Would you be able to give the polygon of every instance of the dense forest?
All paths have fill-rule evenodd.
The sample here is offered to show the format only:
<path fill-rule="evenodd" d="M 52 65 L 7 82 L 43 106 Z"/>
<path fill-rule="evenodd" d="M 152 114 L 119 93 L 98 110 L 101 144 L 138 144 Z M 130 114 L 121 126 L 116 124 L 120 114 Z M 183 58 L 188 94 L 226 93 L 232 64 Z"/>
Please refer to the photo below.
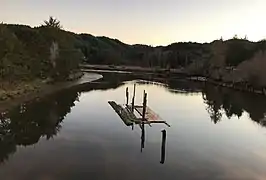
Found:
<path fill-rule="evenodd" d="M 247 38 L 241 39 L 236 36 L 232 39 L 224 41 L 222 39 L 207 43 L 180 42 L 165 46 L 152 47 L 145 45 L 132 45 L 126 44 L 116 39 L 112 39 L 107 37 L 98 37 L 88 34 L 77 34 L 63 30 L 59 21 L 51 17 L 49 20 L 44 22 L 44 25 L 34 28 L 23 25 L 18 25 L 0 24 L 0 79 L 21 79 L 42 78 L 65 79 L 69 74 L 77 72 L 80 63 L 114 65 L 124 65 L 148 67 L 153 68 L 176 69 L 182 69 L 190 75 L 195 75 L 204 76 L 216 80 L 227 82 L 241 82 L 248 83 L 254 86 L 266 86 L 265 73 L 264 68 L 266 64 L 266 41 L 254 42 L 247 40 Z"/>
<path fill-rule="evenodd" d="M 64 31 L 57 24 L 57 20 L 51 18 L 49 23 L 46 20 L 46 24 L 39 27 L 33 28 L 22 25 L 16 25 L 0 24 L 0 75 L 1 79 L 6 79 L 10 80 L 21 79 L 47 78 L 60 79 L 66 78 L 70 74 L 78 69 L 78 66 L 81 61 L 83 56 L 81 52 L 78 48 L 78 42 L 75 34 Z"/>

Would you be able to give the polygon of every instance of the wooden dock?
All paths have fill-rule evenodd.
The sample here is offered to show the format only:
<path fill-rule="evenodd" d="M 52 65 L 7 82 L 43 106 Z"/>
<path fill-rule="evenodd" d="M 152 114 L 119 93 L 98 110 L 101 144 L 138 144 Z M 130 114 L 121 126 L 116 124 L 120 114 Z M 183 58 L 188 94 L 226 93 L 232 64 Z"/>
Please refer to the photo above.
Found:
<path fill-rule="evenodd" d="M 111 107 L 112 107 L 122 120 L 125 124 L 125 125 L 129 126 L 133 125 L 133 124 L 137 118 L 136 118 L 134 114 L 128 112 L 128 110 L 124 108 L 120 105 L 119 106 L 116 102 L 112 101 L 107 102 L 109 103 Z"/>
<path fill-rule="evenodd" d="M 160 116 L 153 111 L 147 105 L 147 94 L 144 90 L 143 99 L 143 104 L 142 106 L 138 105 L 135 105 L 136 84 L 134 84 L 134 87 L 132 99 L 132 102 L 129 106 L 129 91 L 127 86 L 126 91 L 126 104 L 124 105 L 120 105 L 113 101 L 109 101 L 110 106 L 112 107 L 122 120 L 127 126 L 130 126 L 134 124 L 147 124 L 151 125 L 153 123 L 163 123 L 170 127 L 170 125 L 165 121 L 160 118 Z"/>
<path fill-rule="evenodd" d="M 162 118 L 147 106 L 146 109 L 145 115 L 144 117 L 147 119 L 145 120 L 153 121 L 151 120 L 158 121 L 162 119 Z M 135 106 L 134 109 L 138 112 L 140 116 L 143 116 L 143 110 L 143 106 Z"/>
<path fill-rule="evenodd" d="M 129 105 L 129 95 L 128 86 L 126 89 L 126 104 L 118 104 L 114 101 L 108 101 L 109 104 L 114 110 L 115 111 L 126 126 L 131 126 L 133 131 L 134 129 L 134 124 L 138 124 L 141 130 L 141 152 L 142 152 L 145 146 L 145 126 L 146 124 L 150 126 L 154 123 L 159 123 L 164 124 L 170 127 L 170 126 L 166 121 L 162 120 L 162 118 L 150 108 L 147 105 L 147 94 L 144 90 L 142 107 L 141 105 L 135 105 L 135 94 L 136 84 L 134 84 L 134 89 L 132 99 L 132 101 Z M 163 164 L 165 163 L 166 153 L 166 129 L 162 130 L 162 137 L 161 154 L 161 158 L 160 163 Z"/>
<path fill-rule="evenodd" d="M 119 116 L 124 123 L 128 126 L 132 126 L 134 124 L 139 124 L 143 123 L 146 124 L 161 123 L 165 124 L 169 127 L 171 126 L 165 121 L 160 118 L 160 116 L 153 111 L 152 112 L 151 108 L 147 107 L 145 113 L 145 118 L 143 121 L 143 106 L 135 106 L 134 108 L 135 112 L 139 114 L 139 117 L 135 115 L 135 114 L 132 110 L 132 106 L 128 105 L 120 105 L 113 101 L 109 101 L 110 106 L 112 107 Z"/>

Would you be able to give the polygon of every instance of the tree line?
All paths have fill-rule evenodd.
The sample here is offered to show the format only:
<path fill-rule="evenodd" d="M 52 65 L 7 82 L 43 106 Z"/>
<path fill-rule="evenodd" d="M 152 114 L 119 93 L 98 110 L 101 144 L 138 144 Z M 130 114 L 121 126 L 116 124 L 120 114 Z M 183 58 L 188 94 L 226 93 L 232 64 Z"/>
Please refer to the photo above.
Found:
<path fill-rule="evenodd" d="M 49 21 L 45 21 L 43 26 L 33 28 L 23 25 L 18 25 L 0 24 L 0 78 L 3 80 L 15 80 L 20 79 L 25 80 L 37 78 L 43 78 L 64 79 L 70 74 L 78 70 L 78 66 L 81 61 L 83 56 L 81 51 L 77 47 L 75 34 L 62 30 L 59 21 L 51 17 L 50 17 Z"/>
<path fill-rule="evenodd" d="M 202 43 L 184 42 L 174 43 L 167 46 L 161 46 L 153 47 L 139 44 L 133 45 L 126 44 L 116 39 L 112 39 L 107 37 L 98 37 L 88 34 L 77 34 L 63 30 L 59 21 L 51 16 L 42 26 L 32 28 L 28 26 L 20 25 L 16 25 L 0 24 L 0 79 L 19 79 L 42 78 L 65 79 L 68 75 L 77 71 L 80 63 L 112 65 L 125 65 L 155 68 L 176 69 L 183 69 L 190 75 L 204 76 L 218 81 L 231 82 L 243 82 L 259 86 L 266 86 L 265 74 L 263 69 L 266 57 L 265 51 L 266 47 L 266 41 L 252 42 L 246 38 L 240 39 L 236 36 L 229 40 L 225 41 L 221 38 L 210 43 Z"/>

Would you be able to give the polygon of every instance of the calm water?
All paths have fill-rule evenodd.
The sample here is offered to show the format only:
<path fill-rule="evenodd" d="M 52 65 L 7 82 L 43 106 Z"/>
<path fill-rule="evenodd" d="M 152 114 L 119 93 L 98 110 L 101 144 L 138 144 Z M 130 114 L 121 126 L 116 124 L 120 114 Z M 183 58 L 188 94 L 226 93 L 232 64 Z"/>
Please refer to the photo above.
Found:
<path fill-rule="evenodd" d="M 264 121 L 266 109 L 266 98 L 261 96 L 253 95 L 190 82 L 174 81 L 166 81 L 159 83 L 153 83 L 149 81 L 139 81 L 111 75 L 99 82 L 61 92 L 32 103 L 27 103 L 1 115 L 0 134 L 0 180 L 86 180 L 90 179 L 135 180 L 157 179 L 162 180 L 178 179 L 187 180 L 266 180 L 266 120 Z M 134 82 L 138 83 L 137 88 L 137 103 L 141 102 L 143 89 L 148 92 L 148 105 L 172 126 L 171 127 L 161 124 L 146 125 L 144 133 L 138 125 L 127 127 L 116 114 L 107 102 L 113 100 L 119 103 L 124 103 L 125 88 L 129 87 L 132 92 Z M 161 163 L 161 138 L 163 128 L 167 131 L 165 158 L 164 164 Z M 143 142 L 145 149 L 140 149 Z"/>

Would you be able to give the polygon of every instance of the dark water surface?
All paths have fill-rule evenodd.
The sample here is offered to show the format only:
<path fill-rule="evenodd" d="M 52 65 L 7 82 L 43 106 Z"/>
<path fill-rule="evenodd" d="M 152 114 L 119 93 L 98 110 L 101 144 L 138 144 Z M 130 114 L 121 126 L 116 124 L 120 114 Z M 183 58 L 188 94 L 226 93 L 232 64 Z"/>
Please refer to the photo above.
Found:
<path fill-rule="evenodd" d="M 26 103 L 0 115 L 0 180 L 77 180 L 99 179 L 126 180 L 168 180 L 172 179 L 191 180 L 266 180 L 266 97 L 238 92 L 207 85 L 181 81 L 166 81 L 159 83 L 154 83 L 146 81 L 128 81 L 121 83 L 127 78 L 119 78 L 114 75 L 97 83 L 63 91 L 32 103 Z M 107 102 L 111 100 L 121 103 L 125 102 L 125 90 L 127 86 L 132 92 L 133 82 L 137 82 L 137 103 L 141 103 L 143 90 L 148 91 L 148 105 L 170 124 L 170 128 L 162 124 L 146 125 L 144 135 L 139 126 L 135 125 L 133 130 L 122 122 Z M 161 138 L 163 128 L 167 131 L 165 158 L 164 164 L 160 163 L 161 159 Z M 145 139 L 144 148 L 141 153 L 141 144 Z"/>

